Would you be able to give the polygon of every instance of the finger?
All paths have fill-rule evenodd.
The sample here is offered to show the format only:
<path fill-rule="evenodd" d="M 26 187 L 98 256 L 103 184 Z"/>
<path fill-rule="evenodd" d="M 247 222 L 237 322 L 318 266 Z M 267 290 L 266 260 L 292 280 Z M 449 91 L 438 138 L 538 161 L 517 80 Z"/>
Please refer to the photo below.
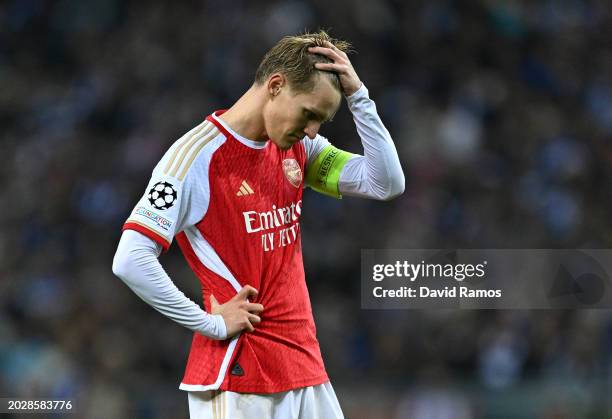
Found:
<path fill-rule="evenodd" d="M 216 299 L 213 294 L 211 294 L 209 299 L 211 304 L 211 308 L 213 308 L 219 305 L 218 301 Z"/>
<path fill-rule="evenodd" d="M 332 43 L 328 41 L 324 41 L 325 45 L 326 45 L 331 49 L 332 49 L 341 57 L 347 60 L 348 60 L 348 56 L 346 52 L 341 50 L 335 45 Z"/>
<path fill-rule="evenodd" d="M 337 54 L 337 52 L 329 48 L 323 47 L 313 47 L 310 52 L 324 56 L 335 62 L 342 61 L 343 59 L 342 57 Z"/>
<path fill-rule="evenodd" d="M 315 68 L 320 69 L 318 70 L 330 71 L 342 74 L 347 73 L 347 68 L 343 64 L 329 63 L 315 63 Z"/>
<path fill-rule="evenodd" d="M 247 320 L 245 327 L 245 331 L 246 330 L 249 332 L 253 332 L 255 330 L 254 326 L 250 323 L 251 322 Z"/>
<path fill-rule="evenodd" d="M 255 288 L 249 285 L 246 285 L 240 290 L 234 298 L 235 299 L 247 299 L 252 296 L 254 297 L 257 296 L 258 292 Z"/>
<path fill-rule="evenodd" d="M 324 43 L 328 48 L 333 50 L 338 53 L 339 53 L 343 52 L 332 43 L 328 41 L 324 41 Z"/>
<path fill-rule="evenodd" d="M 337 49 L 335 45 L 329 41 L 323 41 L 324 44 L 328 47 L 333 49 Z"/>
<path fill-rule="evenodd" d="M 259 316 L 252 314 L 249 313 L 248 317 L 251 324 L 256 324 L 261 323 L 261 319 Z"/>
<path fill-rule="evenodd" d="M 248 303 L 243 306 L 244 307 L 242 308 L 251 313 L 257 313 L 255 314 L 261 313 L 264 309 L 263 305 L 262 304 L 254 303 Z"/>
<path fill-rule="evenodd" d="M 335 50 L 325 47 L 309 47 L 309 52 L 317 54 L 323 55 L 329 58 L 334 62 L 338 61 L 342 61 L 343 59 Z"/>
<path fill-rule="evenodd" d="M 338 53 L 342 55 L 342 54 L 346 54 L 345 51 L 344 51 L 340 49 L 334 44 L 328 41 L 324 41 L 325 45 L 326 45 L 331 49 L 332 49 Z"/>

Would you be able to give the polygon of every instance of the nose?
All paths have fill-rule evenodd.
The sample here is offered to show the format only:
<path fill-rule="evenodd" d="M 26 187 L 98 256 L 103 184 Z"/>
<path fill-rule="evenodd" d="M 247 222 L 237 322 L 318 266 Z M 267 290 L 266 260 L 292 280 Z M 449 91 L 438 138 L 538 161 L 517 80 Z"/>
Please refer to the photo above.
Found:
<path fill-rule="evenodd" d="M 305 134 L 311 139 L 315 138 L 320 128 L 321 124 L 317 122 L 313 121 L 310 121 L 304 130 Z"/>

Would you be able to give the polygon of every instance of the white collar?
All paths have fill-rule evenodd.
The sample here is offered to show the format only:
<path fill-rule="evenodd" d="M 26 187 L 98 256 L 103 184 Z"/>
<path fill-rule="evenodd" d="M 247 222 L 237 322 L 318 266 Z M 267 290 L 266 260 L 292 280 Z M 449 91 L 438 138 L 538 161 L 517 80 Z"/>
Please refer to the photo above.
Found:
<path fill-rule="evenodd" d="M 245 138 L 237 133 L 232 129 L 222 120 L 216 115 L 216 111 L 212 113 L 212 118 L 217 122 L 224 127 L 227 132 L 237 140 L 250 148 L 259 149 L 266 147 L 268 141 L 257 141 Z"/>

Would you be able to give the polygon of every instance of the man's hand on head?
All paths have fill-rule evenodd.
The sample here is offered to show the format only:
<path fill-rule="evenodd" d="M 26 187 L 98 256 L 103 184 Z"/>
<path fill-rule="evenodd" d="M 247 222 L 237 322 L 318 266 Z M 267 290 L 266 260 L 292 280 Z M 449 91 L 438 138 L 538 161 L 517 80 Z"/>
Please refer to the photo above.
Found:
<path fill-rule="evenodd" d="M 337 73 L 340 79 L 344 95 L 349 96 L 356 92 L 360 88 L 362 83 L 352 65 L 346 53 L 337 48 L 330 42 L 326 41 L 325 43 L 328 47 L 310 47 L 308 52 L 323 55 L 332 60 L 332 63 L 315 63 L 315 68 L 325 71 L 331 71 Z"/>

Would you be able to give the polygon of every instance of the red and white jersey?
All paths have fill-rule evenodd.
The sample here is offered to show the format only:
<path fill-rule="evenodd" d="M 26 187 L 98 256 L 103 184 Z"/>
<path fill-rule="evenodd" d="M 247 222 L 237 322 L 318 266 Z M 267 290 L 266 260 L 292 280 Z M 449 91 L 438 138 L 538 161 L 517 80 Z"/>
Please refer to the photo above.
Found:
<path fill-rule="evenodd" d="M 209 297 L 212 292 L 221 304 L 233 297 L 245 285 L 253 285 L 259 292 L 256 302 L 263 304 L 262 320 L 253 333 L 244 333 L 230 340 L 216 341 L 195 332 L 185 373 L 180 388 L 186 390 L 218 389 L 251 393 L 271 393 L 324 383 L 328 380 L 320 352 L 304 274 L 301 246 L 300 219 L 306 165 L 330 144 L 323 136 L 307 142 L 301 141 L 285 152 L 271 142 L 255 142 L 236 135 L 216 117 L 218 111 L 173 144 L 155 168 L 146 192 L 123 227 L 138 231 L 167 248 L 175 237 L 188 263 L 199 279 L 202 287 L 205 309 L 210 312 Z"/>

